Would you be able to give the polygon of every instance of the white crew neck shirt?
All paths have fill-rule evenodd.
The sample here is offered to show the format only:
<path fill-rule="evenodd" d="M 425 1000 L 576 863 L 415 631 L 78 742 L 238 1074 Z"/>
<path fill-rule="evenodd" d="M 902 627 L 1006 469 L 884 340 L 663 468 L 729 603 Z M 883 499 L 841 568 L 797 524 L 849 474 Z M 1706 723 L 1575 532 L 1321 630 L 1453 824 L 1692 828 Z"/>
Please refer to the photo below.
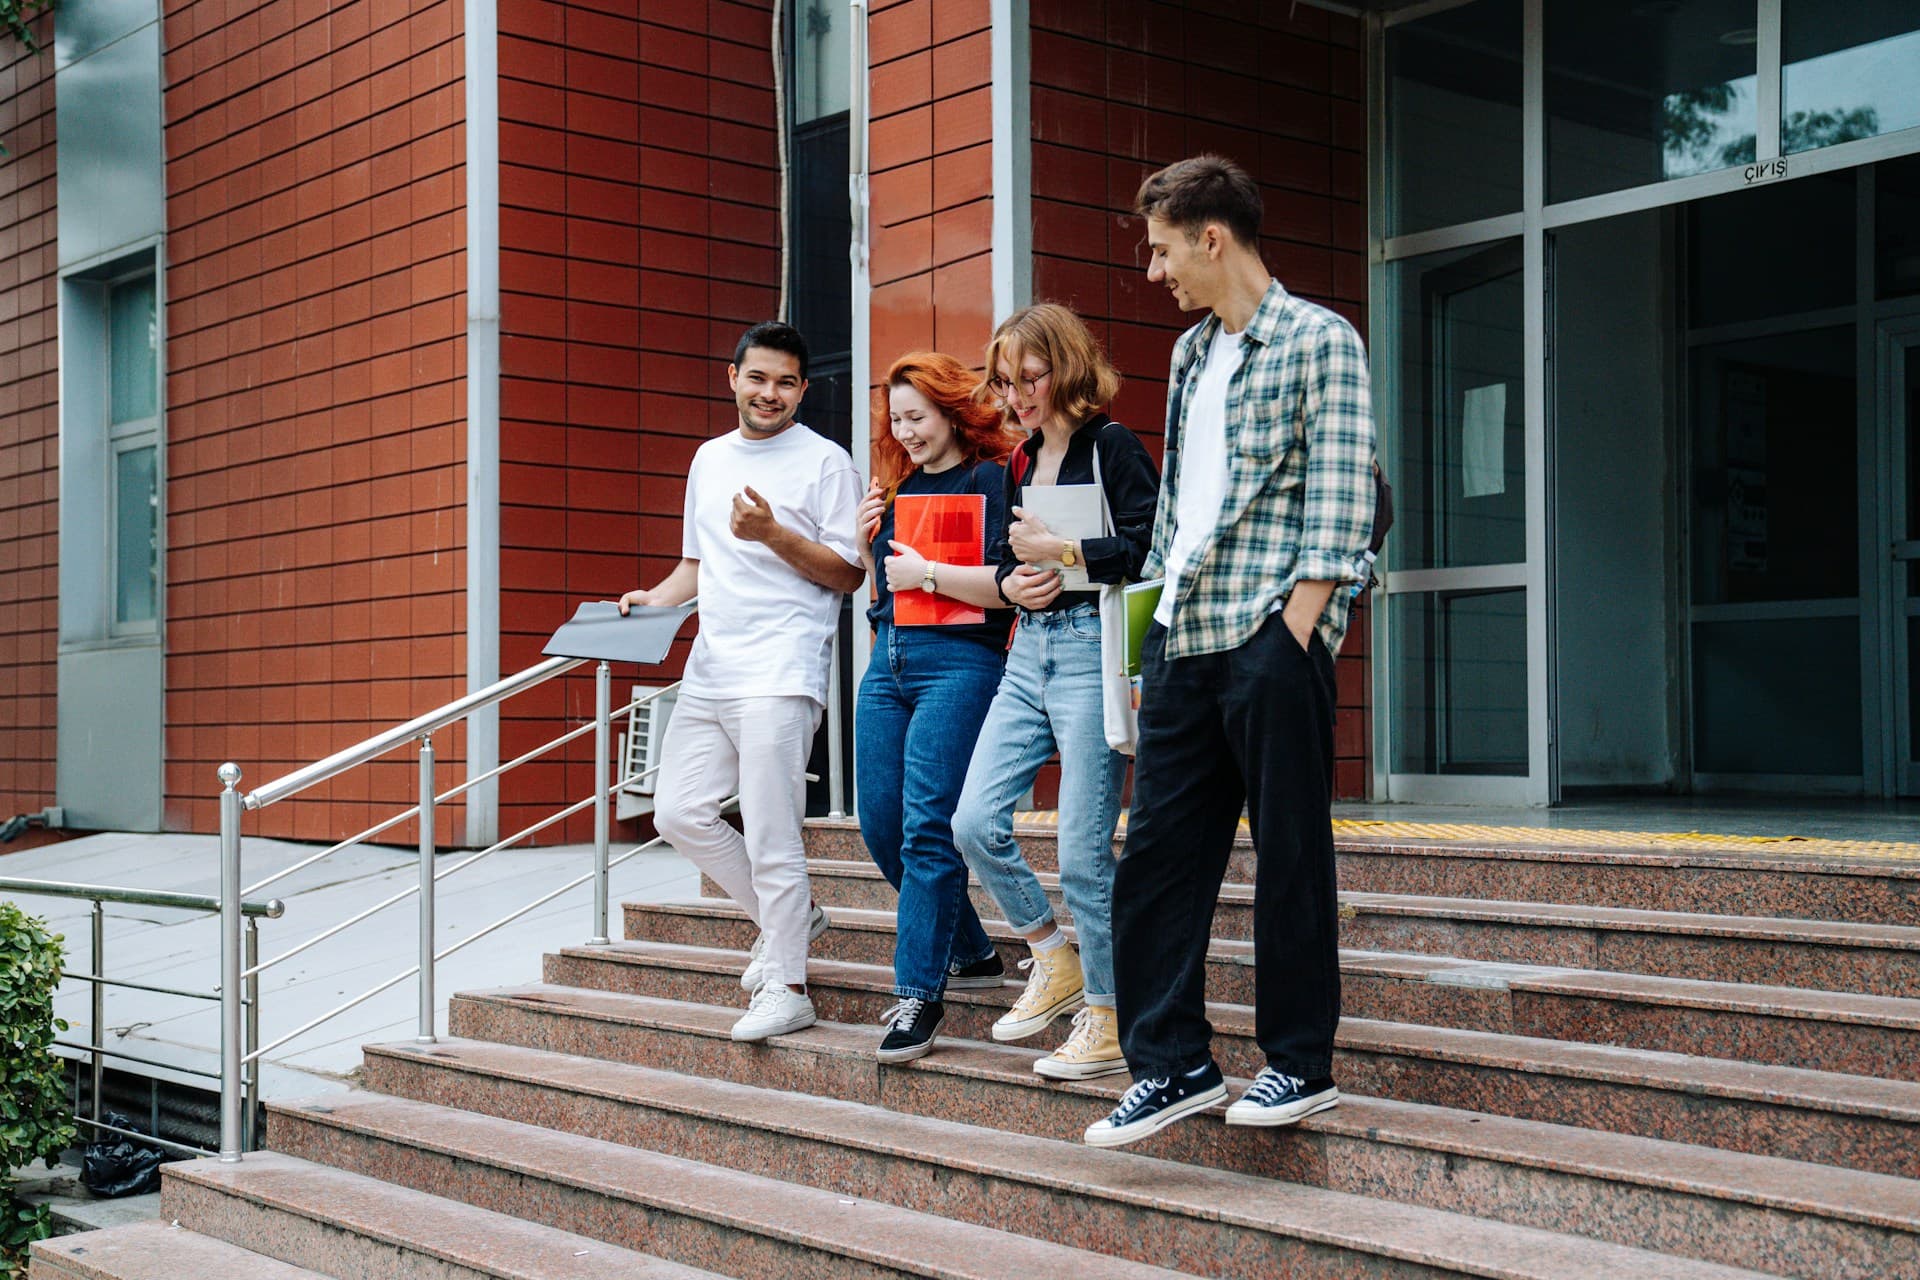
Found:
<path fill-rule="evenodd" d="M 750 486 L 770 504 L 778 523 L 810 540 L 824 544 L 852 565 L 860 564 L 854 532 L 861 485 L 853 462 L 846 451 L 797 422 L 770 439 L 750 440 L 737 429 L 698 447 L 688 474 L 684 507 L 683 555 L 700 562 L 698 585 L 699 628 L 681 685 L 685 693 L 711 699 L 801 695 L 825 706 L 832 639 L 842 594 L 809 581 L 764 544 L 735 537 L 730 528 L 733 497 Z"/>
<path fill-rule="evenodd" d="M 1213 533 L 1228 486 L 1230 458 L 1225 427 L 1229 382 L 1243 361 L 1242 333 L 1229 333 L 1223 323 L 1217 327 L 1187 408 L 1177 447 L 1178 489 L 1173 538 L 1166 560 L 1164 586 L 1153 620 L 1171 629 L 1181 577 Z"/>

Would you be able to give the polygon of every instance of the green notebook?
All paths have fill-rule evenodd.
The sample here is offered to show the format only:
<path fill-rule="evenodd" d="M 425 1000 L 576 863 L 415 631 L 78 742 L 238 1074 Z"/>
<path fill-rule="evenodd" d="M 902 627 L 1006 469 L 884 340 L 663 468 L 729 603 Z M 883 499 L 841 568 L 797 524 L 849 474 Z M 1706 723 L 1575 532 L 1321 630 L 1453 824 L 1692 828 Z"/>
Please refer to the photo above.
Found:
<path fill-rule="evenodd" d="M 1125 674 L 1131 677 L 1139 677 L 1144 641 L 1161 597 L 1164 579 L 1159 579 L 1126 585 L 1123 590 L 1126 613 Z"/>

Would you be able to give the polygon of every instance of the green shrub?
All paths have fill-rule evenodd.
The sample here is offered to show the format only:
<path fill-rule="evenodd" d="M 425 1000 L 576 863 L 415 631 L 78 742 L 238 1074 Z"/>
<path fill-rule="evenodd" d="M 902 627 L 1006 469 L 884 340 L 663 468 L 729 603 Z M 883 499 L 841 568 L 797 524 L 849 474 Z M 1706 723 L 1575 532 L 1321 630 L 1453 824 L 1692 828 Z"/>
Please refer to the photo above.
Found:
<path fill-rule="evenodd" d="M 11 1173 L 39 1160 L 57 1155 L 75 1140 L 75 1128 L 68 1108 L 62 1064 L 52 1051 L 54 1036 L 68 1025 L 53 1016 L 53 996 L 63 972 L 62 938 L 9 902 L 0 902 L 0 1274 L 25 1273 L 28 1244 L 49 1234 L 51 1225 L 45 1206 L 29 1206 L 16 1195 Z"/>

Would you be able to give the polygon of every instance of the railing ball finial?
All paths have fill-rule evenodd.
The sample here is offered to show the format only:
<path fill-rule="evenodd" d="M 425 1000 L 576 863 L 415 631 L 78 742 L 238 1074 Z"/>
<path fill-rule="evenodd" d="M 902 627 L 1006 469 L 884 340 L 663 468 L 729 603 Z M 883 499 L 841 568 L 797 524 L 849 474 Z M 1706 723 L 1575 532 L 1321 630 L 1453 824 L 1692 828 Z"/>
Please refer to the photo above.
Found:
<path fill-rule="evenodd" d="M 217 770 L 217 776 L 229 791 L 235 788 L 242 778 L 242 772 L 238 765 L 232 762 L 222 763 Z"/>

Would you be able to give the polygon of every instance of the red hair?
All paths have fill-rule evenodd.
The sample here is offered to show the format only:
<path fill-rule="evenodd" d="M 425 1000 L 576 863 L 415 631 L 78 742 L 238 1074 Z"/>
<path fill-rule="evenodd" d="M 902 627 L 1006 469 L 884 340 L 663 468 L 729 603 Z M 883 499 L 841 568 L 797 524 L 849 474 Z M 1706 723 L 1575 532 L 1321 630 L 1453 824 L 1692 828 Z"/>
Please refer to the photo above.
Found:
<path fill-rule="evenodd" d="M 890 498 L 901 482 L 916 469 L 905 449 L 891 434 L 887 397 L 890 389 L 897 386 L 911 386 L 936 407 L 951 424 L 964 466 L 1005 457 L 1020 443 L 1021 435 L 1007 428 L 998 409 L 975 399 L 977 376 L 953 357 L 939 352 L 917 351 L 900 356 L 888 370 L 885 384 L 876 395 L 876 422 L 872 447 L 872 472 Z"/>

